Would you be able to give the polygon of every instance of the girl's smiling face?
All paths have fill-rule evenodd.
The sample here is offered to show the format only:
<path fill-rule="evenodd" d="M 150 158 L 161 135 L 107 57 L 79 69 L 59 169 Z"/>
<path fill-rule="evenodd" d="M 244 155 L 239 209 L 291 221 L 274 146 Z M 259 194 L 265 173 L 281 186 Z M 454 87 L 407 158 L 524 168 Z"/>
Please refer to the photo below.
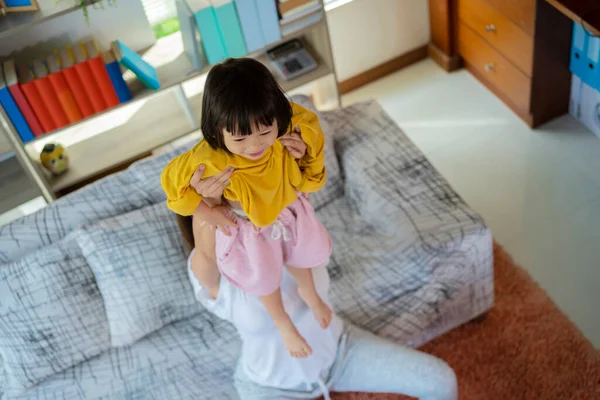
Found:
<path fill-rule="evenodd" d="M 277 121 L 275 118 L 272 124 L 268 126 L 263 125 L 253 126 L 251 135 L 237 135 L 223 128 L 222 133 L 225 146 L 231 153 L 245 158 L 251 160 L 259 159 L 275 142 L 278 136 L 278 126 Z"/>

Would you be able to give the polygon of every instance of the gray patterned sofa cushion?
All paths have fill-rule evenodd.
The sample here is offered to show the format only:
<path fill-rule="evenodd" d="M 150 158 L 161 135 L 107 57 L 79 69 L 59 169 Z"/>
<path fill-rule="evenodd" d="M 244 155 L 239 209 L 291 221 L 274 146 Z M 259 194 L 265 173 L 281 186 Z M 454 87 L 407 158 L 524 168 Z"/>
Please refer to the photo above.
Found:
<path fill-rule="evenodd" d="M 29 388 L 48 377 L 75 365 L 110 348 L 108 323 L 104 309 L 104 304 L 92 272 L 71 235 L 61 241 L 39 250 L 17 261 L 0 267 L 0 351 L 3 355 L 7 379 L 6 386 L 16 390 Z"/>
<path fill-rule="evenodd" d="M 186 318 L 199 312 L 202 308 L 195 300 L 186 272 L 186 255 L 182 238 L 175 216 L 163 203 L 161 203 L 115 217 L 109 218 L 75 231 L 77 240 L 94 273 L 105 303 L 109 325 L 112 346 L 121 346 L 130 344 L 171 322 Z"/>

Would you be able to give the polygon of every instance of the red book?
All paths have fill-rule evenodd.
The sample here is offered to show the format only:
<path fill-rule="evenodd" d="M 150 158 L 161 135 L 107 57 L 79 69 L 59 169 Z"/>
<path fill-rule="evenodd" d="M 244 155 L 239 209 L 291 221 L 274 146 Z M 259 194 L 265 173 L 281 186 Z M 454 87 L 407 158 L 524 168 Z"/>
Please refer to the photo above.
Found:
<path fill-rule="evenodd" d="M 33 81 L 33 73 L 25 66 L 19 66 L 19 78 L 20 86 L 23 92 L 32 108 L 42 127 L 45 133 L 55 130 L 57 127 L 50 115 L 50 112 L 46 106 L 36 86 Z"/>
<path fill-rule="evenodd" d="M 23 92 L 18 82 L 15 64 L 13 60 L 10 60 L 5 62 L 3 66 L 6 84 L 12 96 L 23 115 L 33 133 L 36 137 L 41 135 L 45 132 Z"/>
<path fill-rule="evenodd" d="M 87 62 L 87 58 L 84 50 L 82 46 L 76 45 L 73 49 L 73 53 L 76 63 L 74 66 L 75 70 L 92 105 L 93 110 L 97 113 L 109 108 L 103 97 L 99 86 L 95 79 L 90 63 Z"/>
<path fill-rule="evenodd" d="M 63 110 L 69 122 L 70 123 L 74 123 L 82 119 L 83 117 L 76 103 L 73 95 L 67 84 L 65 77 L 60 70 L 58 58 L 55 54 L 52 54 L 47 57 L 47 64 L 49 72 L 48 78 L 57 96 Z"/>
<path fill-rule="evenodd" d="M 105 102 L 110 108 L 120 104 L 116 91 L 109 76 L 103 61 L 99 53 L 94 40 L 90 40 L 85 43 L 84 46 L 87 53 L 88 61 L 93 74 L 101 92 Z"/>
<path fill-rule="evenodd" d="M 88 117 L 94 114 L 94 110 L 92 104 L 74 67 L 73 66 L 73 61 L 67 49 L 65 48 L 59 51 L 61 71 L 80 111 L 83 117 Z"/>
<path fill-rule="evenodd" d="M 37 77 L 33 82 L 49 112 L 52 119 L 57 127 L 60 128 L 69 124 L 69 121 L 63 109 L 56 93 L 52 86 L 48 77 L 48 72 L 46 67 L 41 60 L 34 60 L 34 73 Z"/>

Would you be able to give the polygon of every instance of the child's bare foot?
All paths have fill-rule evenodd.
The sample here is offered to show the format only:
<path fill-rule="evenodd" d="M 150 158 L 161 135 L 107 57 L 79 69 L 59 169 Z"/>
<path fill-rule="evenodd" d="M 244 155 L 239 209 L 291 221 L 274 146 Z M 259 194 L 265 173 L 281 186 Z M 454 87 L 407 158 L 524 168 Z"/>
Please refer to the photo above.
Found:
<path fill-rule="evenodd" d="M 328 305 L 323 302 L 323 301 L 313 288 L 313 290 L 307 290 L 304 288 L 299 288 L 298 292 L 301 297 L 306 303 L 314 314 L 315 318 L 323 329 L 328 328 L 332 320 L 333 315 L 332 311 Z"/>
<path fill-rule="evenodd" d="M 311 348 L 297 330 L 290 320 L 289 323 L 285 323 L 278 327 L 278 328 L 283 339 L 285 345 L 291 356 L 295 358 L 306 358 L 312 354 L 312 350 Z"/>

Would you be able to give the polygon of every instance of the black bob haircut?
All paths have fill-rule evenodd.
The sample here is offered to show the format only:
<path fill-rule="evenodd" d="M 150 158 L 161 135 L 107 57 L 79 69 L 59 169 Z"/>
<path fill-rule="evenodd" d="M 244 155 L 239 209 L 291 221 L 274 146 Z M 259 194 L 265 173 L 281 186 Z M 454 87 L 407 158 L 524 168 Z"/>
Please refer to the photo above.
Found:
<path fill-rule="evenodd" d="M 213 67 L 208 74 L 203 95 L 201 128 L 205 139 L 212 148 L 228 151 L 224 143 L 222 131 L 224 127 L 228 131 L 241 136 L 251 135 L 253 126 L 257 127 L 261 125 L 270 126 L 276 119 L 278 124 L 278 137 L 284 135 L 291 126 L 292 110 L 290 102 L 269 70 L 262 63 L 250 58 L 240 58 L 238 59 L 229 59 Z"/>

